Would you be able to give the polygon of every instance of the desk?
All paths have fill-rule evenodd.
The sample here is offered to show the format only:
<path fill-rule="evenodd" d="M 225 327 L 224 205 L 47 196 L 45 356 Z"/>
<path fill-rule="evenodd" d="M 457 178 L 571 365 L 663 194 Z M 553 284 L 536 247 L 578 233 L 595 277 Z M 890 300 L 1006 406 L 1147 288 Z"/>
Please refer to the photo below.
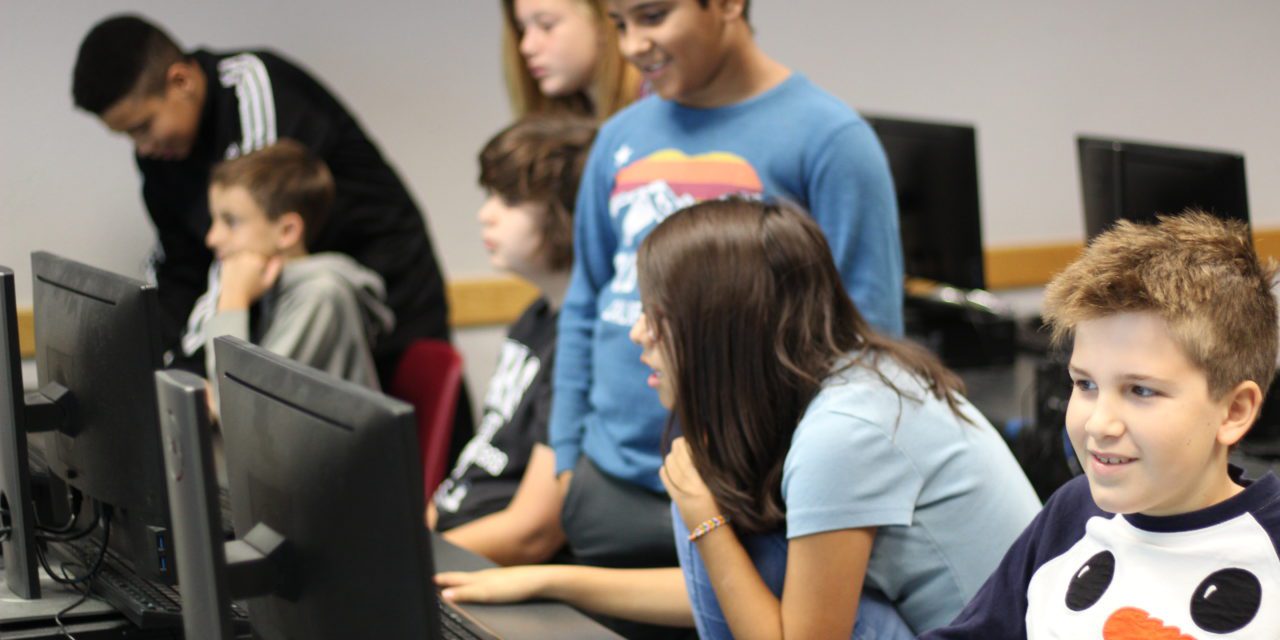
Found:
<path fill-rule="evenodd" d="M 560 640 L 614 638 L 620 637 L 569 606 L 553 602 L 530 602 L 513 605 L 494 605 L 460 604 L 460 608 L 503 638 Z M 460 548 L 446 541 L 434 532 L 431 541 L 436 571 L 472 571 L 495 567 L 495 563 Z"/>
<path fill-rule="evenodd" d="M 551 602 L 534 602 L 512 605 L 460 605 L 464 611 L 504 638 L 540 640 L 609 639 L 618 636 L 567 605 Z M 43 599 L 32 601 L 16 598 L 4 585 L 4 575 L 0 571 L 0 638 L 7 640 L 57 640 L 64 637 L 53 620 L 55 614 L 79 598 L 79 594 L 55 583 L 41 571 Z M 62 619 L 69 630 L 79 640 L 103 640 L 111 638 L 128 638 L 132 640 L 181 639 L 181 629 L 140 630 L 104 602 L 90 598 Z M 487 560 L 457 547 L 434 534 L 431 538 L 436 571 L 477 570 L 496 566 Z"/>

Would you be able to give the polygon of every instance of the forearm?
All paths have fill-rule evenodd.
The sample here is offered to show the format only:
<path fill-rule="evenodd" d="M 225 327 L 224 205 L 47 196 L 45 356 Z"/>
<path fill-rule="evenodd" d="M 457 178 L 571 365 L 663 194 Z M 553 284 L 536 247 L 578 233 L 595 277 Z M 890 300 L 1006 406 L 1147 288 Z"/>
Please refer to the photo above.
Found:
<path fill-rule="evenodd" d="M 781 602 L 769 589 L 760 576 L 747 552 L 728 525 L 710 532 L 697 541 L 699 551 L 725 619 L 737 639 L 784 638 L 783 630 Z"/>
<path fill-rule="evenodd" d="M 557 523 L 529 526 L 528 521 L 518 518 L 508 508 L 453 528 L 440 534 L 448 541 L 458 546 L 484 556 L 497 563 L 504 566 L 545 562 L 564 544 L 565 537 Z"/>
<path fill-rule="evenodd" d="M 633 621 L 677 627 L 693 627 L 693 617 L 681 570 L 677 568 L 637 569 L 613 569 L 567 565 L 547 567 L 546 581 L 540 591 L 540 596 L 565 602 L 588 611 Z"/>

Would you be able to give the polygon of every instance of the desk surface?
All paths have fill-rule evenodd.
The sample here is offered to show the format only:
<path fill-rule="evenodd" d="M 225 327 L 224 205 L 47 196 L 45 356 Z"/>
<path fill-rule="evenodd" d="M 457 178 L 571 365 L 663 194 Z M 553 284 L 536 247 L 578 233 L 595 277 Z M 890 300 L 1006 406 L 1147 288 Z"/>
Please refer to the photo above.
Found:
<path fill-rule="evenodd" d="M 565 604 L 550 602 L 532 602 L 513 605 L 486 605 L 462 604 L 457 606 L 503 638 L 521 639 L 525 638 L 534 639 L 617 638 L 621 637 Z M 460 548 L 446 541 L 434 532 L 431 540 L 436 571 L 473 571 L 497 566 L 488 560 Z"/>

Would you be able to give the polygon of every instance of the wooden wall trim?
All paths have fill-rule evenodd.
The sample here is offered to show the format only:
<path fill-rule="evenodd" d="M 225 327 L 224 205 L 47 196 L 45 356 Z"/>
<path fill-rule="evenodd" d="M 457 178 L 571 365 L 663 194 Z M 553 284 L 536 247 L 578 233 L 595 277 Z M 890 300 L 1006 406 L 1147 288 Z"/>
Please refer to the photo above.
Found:
<path fill-rule="evenodd" d="M 451 323 L 456 328 L 510 325 L 537 296 L 537 289 L 524 280 L 507 276 L 488 276 L 456 279 L 447 284 Z M 996 290 L 1042 286 L 1076 257 L 1083 248 L 1080 242 L 987 248 L 985 252 L 986 277 L 989 289 Z M 31 308 L 22 308 L 17 311 L 21 353 L 25 357 L 34 356 L 34 328 Z M 1260 256 L 1280 260 L 1280 229 L 1254 230 L 1254 240 Z"/>

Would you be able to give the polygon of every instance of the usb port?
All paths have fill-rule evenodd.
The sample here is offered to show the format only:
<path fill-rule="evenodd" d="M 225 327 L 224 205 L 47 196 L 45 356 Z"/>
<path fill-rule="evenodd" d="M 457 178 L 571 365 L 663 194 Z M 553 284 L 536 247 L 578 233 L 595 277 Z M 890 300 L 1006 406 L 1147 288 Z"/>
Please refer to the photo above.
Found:
<path fill-rule="evenodd" d="M 162 534 L 156 534 L 156 541 L 157 551 L 162 553 L 166 551 L 165 536 Z"/>
<path fill-rule="evenodd" d="M 159 568 L 161 573 L 167 573 L 167 559 L 164 557 L 159 557 Z"/>

